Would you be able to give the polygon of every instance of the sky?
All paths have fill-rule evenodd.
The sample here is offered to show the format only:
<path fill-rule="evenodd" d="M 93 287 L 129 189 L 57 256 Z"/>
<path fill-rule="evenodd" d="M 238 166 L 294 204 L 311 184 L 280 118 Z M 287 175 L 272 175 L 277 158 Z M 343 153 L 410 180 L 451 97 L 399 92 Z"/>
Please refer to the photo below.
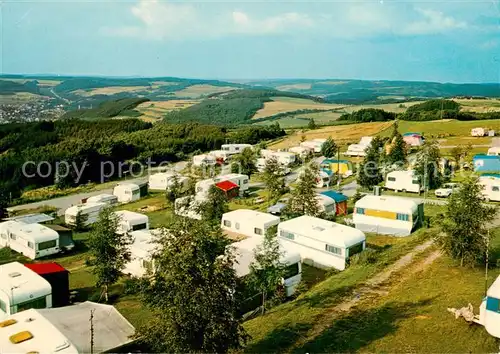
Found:
<path fill-rule="evenodd" d="M 447 1 L 443 0 L 399 1 L 380 0 L 350 1 L 208 1 L 133 0 L 77 1 L 4 0 L 0 2 L 2 39 L 0 66 L 2 73 L 122 76 L 167 76 L 218 79 L 315 78 L 410 80 L 447 82 L 500 82 L 500 5 L 498 0 Z"/>

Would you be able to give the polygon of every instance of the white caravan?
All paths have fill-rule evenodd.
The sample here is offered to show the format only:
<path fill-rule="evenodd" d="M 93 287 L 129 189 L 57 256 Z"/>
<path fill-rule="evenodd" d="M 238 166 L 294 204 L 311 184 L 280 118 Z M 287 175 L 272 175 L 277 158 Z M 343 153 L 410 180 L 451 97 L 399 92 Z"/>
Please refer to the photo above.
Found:
<path fill-rule="evenodd" d="M 126 264 L 124 268 L 123 273 L 139 278 L 142 277 L 148 273 L 154 272 L 154 266 L 153 253 L 157 250 L 159 245 L 156 241 L 156 236 L 153 230 L 132 231 L 130 234 L 134 242 L 128 247 L 131 255 L 130 259 Z"/>
<path fill-rule="evenodd" d="M 227 162 L 230 158 L 231 154 L 226 151 L 222 150 L 215 150 L 209 152 L 209 155 L 214 157 L 217 160 L 222 160 L 223 162 Z"/>
<path fill-rule="evenodd" d="M 205 166 L 214 166 L 216 163 L 216 159 L 214 156 L 206 154 L 200 154 L 202 155 L 197 155 L 193 156 L 193 166 L 198 166 L 196 167 Z"/>
<path fill-rule="evenodd" d="M 344 153 L 344 155 L 351 156 L 358 156 L 362 157 L 366 155 L 366 150 L 371 144 L 373 139 L 374 138 L 370 136 L 366 136 L 361 138 L 360 142 L 356 144 L 352 144 L 348 146 L 348 150 Z"/>
<path fill-rule="evenodd" d="M 114 187 L 113 193 L 118 199 L 118 203 L 127 203 L 135 201 L 140 199 L 140 188 L 137 184 L 131 183 L 121 183 Z"/>
<path fill-rule="evenodd" d="M 69 354 L 74 354 L 79 352 L 75 345 L 65 336 L 61 332 L 54 324 L 43 316 L 40 312 L 35 309 L 31 309 L 11 315 L 5 318 L 0 324 L 0 351 L 3 353 L 46 353 Z M 22 335 L 29 332 L 29 338 L 27 339 Z M 12 340 L 18 336 L 19 340 Z"/>
<path fill-rule="evenodd" d="M 0 319 L 12 314 L 33 308 L 39 309 L 52 307 L 52 289 L 50 283 L 41 276 L 36 273 L 19 262 L 14 262 L 0 265 Z"/>
<path fill-rule="evenodd" d="M 488 130 L 487 128 L 473 128 L 471 131 L 471 136 L 475 137 L 479 137 L 488 136 L 489 131 Z"/>
<path fill-rule="evenodd" d="M 201 197 L 203 196 L 203 197 L 207 196 L 210 189 L 216 182 L 212 179 L 207 179 L 199 181 L 195 185 L 195 193 Z"/>
<path fill-rule="evenodd" d="M 420 193 L 423 189 L 420 184 L 420 180 L 415 174 L 413 170 L 409 170 L 407 171 L 394 171 L 387 174 L 385 184 L 385 188 L 399 192 L 407 192 Z"/>
<path fill-rule="evenodd" d="M 181 190 L 187 190 L 189 182 L 189 177 L 182 176 L 173 172 L 165 172 L 163 173 L 158 173 L 154 174 L 149 177 L 149 190 L 161 191 L 165 191 L 169 188 L 174 185 L 176 179 L 177 179 L 177 183 L 181 186 Z"/>
<path fill-rule="evenodd" d="M 480 306 L 479 323 L 484 326 L 487 332 L 494 337 L 500 338 L 500 275 L 488 289 L 486 296 L 483 300 Z"/>
<path fill-rule="evenodd" d="M 200 207 L 202 203 L 207 199 L 203 194 L 197 194 L 194 196 L 187 196 L 176 199 L 174 203 L 175 205 L 175 214 L 181 216 L 197 220 L 201 220 L 202 216 L 200 212 Z"/>
<path fill-rule="evenodd" d="M 479 183 L 482 187 L 481 193 L 483 198 L 487 201 L 500 201 L 500 175 L 495 175 L 484 175 L 479 177 Z"/>
<path fill-rule="evenodd" d="M 232 174 L 221 175 L 214 177 L 213 180 L 216 184 L 217 183 L 224 181 L 230 181 L 234 183 L 239 186 L 239 191 L 240 195 L 244 194 L 244 192 L 248 190 L 249 186 L 249 177 L 246 175 L 234 173 L 230 173 Z"/>
<path fill-rule="evenodd" d="M 111 206 L 115 205 L 118 203 L 118 199 L 115 195 L 109 194 L 101 194 L 87 198 L 86 203 L 91 203 L 89 204 L 96 203 L 104 203 Z"/>
<path fill-rule="evenodd" d="M 149 219 L 147 215 L 125 210 L 124 210 L 114 212 L 118 219 L 118 228 L 117 233 L 123 234 L 128 232 L 142 230 L 149 230 Z"/>
<path fill-rule="evenodd" d="M 417 202 L 412 199 L 392 196 L 383 196 L 367 195 L 356 202 L 353 214 L 353 221 L 356 228 L 362 231 L 380 234 L 386 234 L 398 236 L 408 236 L 418 227 L 423 223 L 423 204 Z"/>
<path fill-rule="evenodd" d="M 230 155 L 232 155 L 240 153 L 246 148 L 252 148 L 252 145 L 248 144 L 223 144 L 221 148 L 221 150 L 225 151 L 226 152 Z"/>
<path fill-rule="evenodd" d="M 251 273 L 250 265 L 255 261 L 255 249 L 263 243 L 263 238 L 257 237 L 252 237 L 241 241 L 237 242 L 230 245 L 235 255 L 235 261 L 233 267 L 235 269 L 237 277 L 243 277 Z M 301 258 L 300 254 L 292 249 L 286 248 L 280 241 L 280 249 L 281 253 L 280 262 L 286 265 L 285 274 L 283 281 L 285 289 L 286 296 L 292 296 L 301 280 Z"/>
<path fill-rule="evenodd" d="M 33 223 L 35 224 L 25 224 L 14 221 L 8 221 L 0 224 L 0 247 L 9 247 L 13 250 L 31 259 L 35 259 L 59 253 L 61 250 L 59 246 L 59 234 L 52 229 L 44 225 Z"/>
<path fill-rule="evenodd" d="M 288 149 L 288 153 L 289 152 L 293 153 L 301 157 L 305 157 L 306 156 L 310 153 L 314 151 L 314 149 L 302 146 L 296 146 Z"/>
<path fill-rule="evenodd" d="M 299 146 L 310 149 L 314 152 L 317 153 L 321 152 L 322 147 L 324 142 L 313 140 L 309 141 L 305 141 L 299 144 L 301 145 Z"/>
<path fill-rule="evenodd" d="M 488 149 L 487 154 L 489 156 L 500 156 L 500 147 L 498 147 L 494 146 L 496 147 L 492 147 Z"/>
<path fill-rule="evenodd" d="M 309 216 L 303 216 L 296 218 L 281 222 L 278 226 L 278 236 L 287 249 L 293 249 L 300 253 L 303 262 L 319 268 L 324 268 L 333 267 L 339 270 L 343 270 L 346 268 L 348 259 L 355 254 L 362 252 L 365 248 L 366 237 L 363 232 L 357 229 L 322 219 Z"/>
<path fill-rule="evenodd" d="M 89 226 L 96 222 L 98 219 L 99 214 L 101 210 L 108 206 L 106 203 L 92 203 L 86 202 L 88 203 L 73 206 L 69 208 L 65 211 L 65 225 L 76 226 L 77 218 L 79 212 L 82 219 L 82 226 Z"/>
<path fill-rule="evenodd" d="M 255 236 L 264 236 L 269 228 L 273 226 L 277 226 L 281 219 L 277 216 L 253 210 L 245 209 L 239 209 L 223 214 L 221 222 L 221 228 L 224 230 L 236 233 L 250 237 Z"/>

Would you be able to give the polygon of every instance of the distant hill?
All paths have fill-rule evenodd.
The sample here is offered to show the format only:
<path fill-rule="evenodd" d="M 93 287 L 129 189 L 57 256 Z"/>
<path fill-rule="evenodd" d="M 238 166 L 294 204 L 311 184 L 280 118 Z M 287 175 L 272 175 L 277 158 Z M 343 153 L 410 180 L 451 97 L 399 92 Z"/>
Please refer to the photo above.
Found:
<path fill-rule="evenodd" d="M 149 101 L 147 98 L 126 98 L 123 99 L 108 101 L 102 103 L 97 107 L 93 109 L 83 109 L 70 111 L 64 114 L 61 119 L 79 118 L 80 119 L 92 119 L 111 118 L 119 116 L 133 117 L 137 117 L 141 115 L 141 113 L 134 109 L 140 104 Z"/>
<path fill-rule="evenodd" d="M 285 80 L 271 80 L 251 81 L 246 84 L 259 85 L 287 91 L 322 97 L 328 102 L 342 104 L 356 104 L 401 102 L 418 99 L 445 97 L 470 96 L 475 97 L 500 97 L 500 84 L 456 84 L 429 82 L 395 81 L 333 80 L 283 79 Z"/>
<path fill-rule="evenodd" d="M 9 80 L 0 80 L 0 95 L 9 95 L 17 93 L 27 92 L 28 93 L 39 94 L 40 92 L 36 81 L 30 81 L 21 83 Z"/>

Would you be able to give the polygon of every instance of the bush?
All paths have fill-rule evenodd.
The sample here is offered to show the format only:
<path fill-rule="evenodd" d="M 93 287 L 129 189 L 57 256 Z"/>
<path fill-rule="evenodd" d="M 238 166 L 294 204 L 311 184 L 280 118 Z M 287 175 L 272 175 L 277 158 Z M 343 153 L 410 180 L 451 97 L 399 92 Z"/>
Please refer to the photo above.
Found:
<path fill-rule="evenodd" d="M 349 264 L 350 266 L 361 265 L 366 265 L 373 264 L 377 262 L 378 258 L 377 256 L 378 252 L 372 249 L 368 248 L 363 251 L 363 252 L 356 254 L 349 259 Z"/>
<path fill-rule="evenodd" d="M 396 114 L 392 112 L 388 112 L 381 109 L 374 109 L 371 108 L 367 109 L 362 109 L 358 111 L 354 112 L 350 114 L 343 114 L 338 120 L 348 120 L 358 122 L 365 122 L 388 121 L 396 119 Z"/>
<path fill-rule="evenodd" d="M 135 295 L 140 293 L 146 284 L 146 280 L 142 278 L 130 277 L 131 278 L 126 278 L 123 284 L 124 284 L 124 294 L 129 295 Z"/>

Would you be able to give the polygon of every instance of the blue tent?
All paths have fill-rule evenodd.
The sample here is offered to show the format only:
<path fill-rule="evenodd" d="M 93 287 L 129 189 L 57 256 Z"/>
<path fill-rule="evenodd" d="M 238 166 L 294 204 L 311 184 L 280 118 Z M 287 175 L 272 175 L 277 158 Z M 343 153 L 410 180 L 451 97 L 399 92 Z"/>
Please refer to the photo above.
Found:
<path fill-rule="evenodd" d="M 328 191 L 320 192 L 320 194 L 328 197 L 332 199 L 337 203 L 345 201 L 349 200 L 348 199 L 348 197 L 338 192 L 331 190 Z"/>
<path fill-rule="evenodd" d="M 482 172 L 481 171 L 485 172 L 487 171 L 492 172 L 496 172 L 496 171 L 500 172 L 500 156 L 477 155 L 475 155 L 473 159 L 474 170 L 478 172 Z"/>

